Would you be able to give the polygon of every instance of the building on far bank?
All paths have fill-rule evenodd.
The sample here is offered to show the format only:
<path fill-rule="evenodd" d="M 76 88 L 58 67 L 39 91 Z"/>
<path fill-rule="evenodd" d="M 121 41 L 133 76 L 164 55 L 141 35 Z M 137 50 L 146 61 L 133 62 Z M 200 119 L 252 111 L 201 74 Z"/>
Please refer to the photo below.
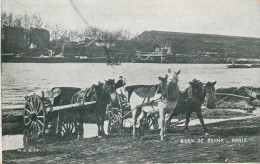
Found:
<path fill-rule="evenodd" d="M 1 30 L 1 48 L 2 46 L 1 52 L 4 53 L 17 53 L 24 52 L 28 47 L 28 39 L 26 34 L 26 30 L 24 28 L 20 27 L 15 27 L 3 26 Z"/>
<path fill-rule="evenodd" d="M 42 48 L 43 48 L 47 47 L 50 41 L 50 35 L 48 30 L 44 29 L 33 28 L 29 29 L 29 30 L 22 27 L 3 26 L 1 29 L 1 44 L 2 48 L 1 50 L 2 54 L 7 53 L 12 53 L 16 54 L 19 53 L 23 53 L 29 50 L 31 46 L 33 48 L 37 47 Z"/>
<path fill-rule="evenodd" d="M 50 35 L 48 30 L 44 29 L 35 28 L 31 28 L 29 31 L 28 36 L 30 46 L 32 43 L 34 46 L 35 47 L 44 48 L 48 46 L 50 42 Z"/>
<path fill-rule="evenodd" d="M 160 47 L 166 45 L 172 47 L 174 47 L 172 51 L 173 54 L 187 54 L 191 56 L 198 55 L 202 56 L 205 55 L 213 57 L 237 57 L 235 58 L 244 57 L 255 58 L 259 57 L 260 51 L 260 38 L 245 37 L 231 36 L 208 34 L 184 33 L 179 32 L 159 31 L 150 31 L 145 31 L 133 39 L 137 44 L 136 45 L 140 51 L 145 51 L 152 52 L 156 47 Z"/>

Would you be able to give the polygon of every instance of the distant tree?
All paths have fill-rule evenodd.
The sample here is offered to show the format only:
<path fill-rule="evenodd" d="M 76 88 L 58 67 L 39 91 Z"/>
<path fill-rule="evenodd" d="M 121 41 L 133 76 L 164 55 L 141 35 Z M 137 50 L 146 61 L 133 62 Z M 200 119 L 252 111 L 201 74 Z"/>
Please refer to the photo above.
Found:
<path fill-rule="evenodd" d="M 101 34 L 101 30 L 99 28 L 95 27 L 90 27 L 92 28 L 89 28 L 90 33 L 89 33 L 88 37 L 93 40 L 97 40 L 100 36 Z"/>
<path fill-rule="evenodd" d="M 6 12 L 2 12 L 1 15 L 1 26 L 8 26 L 8 14 Z"/>
<path fill-rule="evenodd" d="M 11 11 L 7 16 L 7 24 L 8 22 L 7 26 L 13 26 L 14 25 L 13 22 L 13 15 Z"/>
<path fill-rule="evenodd" d="M 124 37 L 126 40 L 130 40 L 131 35 L 132 35 L 130 31 L 126 30 L 124 30 L 123 33 Z"/>
<path fill-rule="evenodd" d="M 69 31 L 68 33 L 68 37 L 70 41 L 75 42 L 73 41 L 77 41 L 78 32 L 76 31 Z"/>
<path fill-rule="evenodd" d="M 15 27 L 22 27 L 22 17 L 18 15 L 19 16 L 15 16 L 13 23 Z"/>
<path fill-rule="evenodd" d="M 85 36 L 84 32 L 77 32 L 76 34 L 78 35 L 76 36 L 78 41 L 84 41 L 85 40 Z"/>
<path fill-rule="evenodd" d="M 50 27 L 50 36 L 52 40 L 56 40 L 60 38 L 62 35 L 62 31 L 60 25 L 56 25 L 52 27 Z"/>
<path fill-rule="evenodd" d="M 12 15 L 14 14 L 11 12 L 10 13 L 2 12 L 1 15 L 1 25 L 4 26 L 20 27 L 21 27 L 21 23 L 22 19 L 21 16 L 17 15 L 19 16 Z"/>
<path fill-rule="evenodd" d="M 42 28 L 44 24 L 44 22 L 41 16 L 39 14 L 37 15 L 33 15 L 32 18 L 32 23 L 33 27 L 38 28 Z"/>
<path fill-rule="evenodd" d="M 100 31 L 100 33 L 101 34 L 97 35 L 97 41 L 101 43 L 107 47 L 109 48 L 111 45 L 115 44 L 115 41 L 118 40 L 123 40 L 124 38 L 123 34 L 122 36 L 122 31 L 113 31 L 115 32 L 109 31 Z"/>
<path fill-rule="evenodd" d="M 26 29 L 30 29 L 32 26 L 32 21 L 31 17 L 26 14 L 22 16 L 21 21 L 22 26 Z"/>

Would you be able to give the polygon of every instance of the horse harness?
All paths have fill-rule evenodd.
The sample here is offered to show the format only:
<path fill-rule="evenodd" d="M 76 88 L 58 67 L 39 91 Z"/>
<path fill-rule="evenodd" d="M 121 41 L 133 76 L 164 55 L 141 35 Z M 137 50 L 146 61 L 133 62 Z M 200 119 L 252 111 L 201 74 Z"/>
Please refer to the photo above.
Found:
<path fill-rule="evenodd" d="M 158 85 L 154 85 L 154 86 L 150 88 L 143 100 L 142 104 L 137 107 L 141 108 L 143 106 L 150 105 L 151 105 L 151 106 L 153 110 L 153 111 L 157 111 L 154 109 L 153 103 L 160 99 L 162 99 L 162 97 L 161 97 L 158 99 L 150 101 L 150 98 L 154 97 L 156 93 L 157 93 L 159 89 L 158 90 L 159 86 Z M 145 100 L 147 100 L 146 104 L 145 101 Z"/>

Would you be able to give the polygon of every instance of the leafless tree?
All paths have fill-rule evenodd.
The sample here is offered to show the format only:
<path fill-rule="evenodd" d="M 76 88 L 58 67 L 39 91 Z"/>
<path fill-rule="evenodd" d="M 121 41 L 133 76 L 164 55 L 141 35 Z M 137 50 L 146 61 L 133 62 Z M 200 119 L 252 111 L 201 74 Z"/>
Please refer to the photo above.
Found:
<path fill-rule="evenodd" d="M 3 26 L 7 26 L 8 24 L 8 14 L 6 12 L 2 12 L 1 15 L 1 25 Z"/>
<path fill-rule="evenodd" d="M 76 41 L 77 41 L 78 32 L 76 31 L 69 31 L 69 35 L 68 36 L 69 40 L 73 42 Z"/>
<path fill-rule="evenodd" d="M 80 41 L 84 41 L 85 40 L 85 36 L 84 32 L 77 32 L 77 40 Z"/>
<path fill-rule="evenodd" d="M 22 25 L 22 17 L 18 15 L 19 16 L 15 16 L 13 23 L 15 27 L 21 27 Z"/>
<path fill-rule="evenodd" d="M 13 22 L 13 16 L 12 12 L 10 12 L 7 17 L 8 19 L 8 26 L 13 26 L 14 25 Z"/>
<path fill-rule="evenodd" d="M 37 15 L 33 15 L 32 18 L 32 22 L 34 23 L 32 23 L 35 28 L 42 28 L 44 23 L 44 22 L 41 16 L 39 14 Z"/>
<path fill-rule="evenodd" d="M 121 40 L 125 37 L 122 35 L 122 31 L 101 31 L 99 35 L 96 37 L 98 37 L 97 41 L 101 43 L 103 44 L 101 45 L 104 45 L 109 48 L 111 46 L 114 44 L 115 44 L 116 40 Z"/>
<path fill-rule="evenodd" d="M 50 35 L 52 40 L 56 40 L 59 39 L 62 35 L 62 31 L 60 25 L 56 25 L 50 28 Z"/>
<path fill-rule="evenodd" d="M 30 29 L 32 26 L 32 20 L 30 16 L 26 14 L 22 16 L 22 26 L 26 29 Z"/>
<path fill-rule="evenodd" d="M 130 40 L 131 35 L 132 35 L 130 31 L 126 30 L 123 30 L 122 33 L 123 39 L 126 40 Z"/>

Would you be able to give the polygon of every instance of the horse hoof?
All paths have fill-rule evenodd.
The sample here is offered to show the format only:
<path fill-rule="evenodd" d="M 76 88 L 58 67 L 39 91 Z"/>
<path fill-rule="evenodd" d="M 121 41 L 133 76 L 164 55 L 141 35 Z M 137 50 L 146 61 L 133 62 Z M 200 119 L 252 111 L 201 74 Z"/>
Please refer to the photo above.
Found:
<path fill-rule="evenodd" d="M 205 135 L 205 136 L 209 136 L 210 134 L 206 132 Z"/>
<path fill-rule="evenodd" d="M 99 136 L 97 137 L 101 139 L 102 137 L 103 136 Z"/>

